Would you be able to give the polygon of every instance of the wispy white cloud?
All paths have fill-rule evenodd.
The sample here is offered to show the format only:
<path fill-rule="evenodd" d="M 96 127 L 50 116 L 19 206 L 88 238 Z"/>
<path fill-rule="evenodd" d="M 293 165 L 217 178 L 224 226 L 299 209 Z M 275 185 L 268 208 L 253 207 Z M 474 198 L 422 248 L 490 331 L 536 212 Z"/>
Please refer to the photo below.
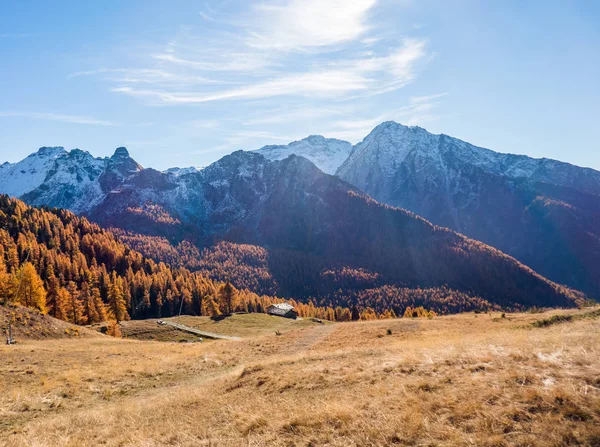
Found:
<path fill-rule="evenodd" d="M 292 50 L 308 51 L 315 47 L 319 48 L 346 43 L 364 35 L 369 29 L 367 21 L 369 11 L 374 7 L 376 0 L 293 0 L 282 4 L 278 3 L 260 4 L 255 7 L 255 13 L 262 18 L 255 31 L 250 32 L 247 41 L 248 45 L 256 48 L 287 51 Z"/>
<path fill-rule="evenodd" d="M 338 95 L 360 90 L 365 90 L 368 86 L 369 80 L 352 71 L 330 70 L 311 73 L 293 74 L 254 84 L 232 89 L 206 93 L 182 92 L 169 92 L 161 90 L 146 90 L 129 87 L 117 87 L 111 91 L 144 98 L 153 99 L 165 104 L 188 104 L 237 99 L 251 99 L 266 98 L 278 96 L 303 96 L 334 97 Z"/>
<path fill-rule="evenodd" d="M 0 117 L 23 117 L 33 119 L 39 119 L 57 121 L 68 123 L 89 125 L 112 126 L 118 125 L 117 123 L 84 116 L 78 116 L 53 113 L 24 111 L 0 111 Z"/>
<path fill-rule="evenodd" d="M 111 89 L 115 92 L 146 99 L 150 103 L 157 105 L 195 104 L 226 100 L 242 100 L 286 96 L 343 98 L 350 94 L 379 94 L 395 90 L 402 87 L 413 80 L 416 63 L 426 55 L 426 43 L 420 40 L 404 39 L 401 46 L 386 55 L 356 58 L 328 63 L 328 67 L 315 69 L 309 72 L 291 73 L 284 72 L 271 78 L 253 84 L 247 83 L 239 87 L 221 90 L 199 91 L 192 90 L 180 91 L 151 88 L 140 88 L 130 85 L 122 85 Z M 156 76 L 154 72 L 150 70 L 151 75 Z"/>
<path fill-rule="evenodd" d="M 255 53 L 235 52 L 224 50 L 217 54 L 213 51 L 194 51 L 178 48 L 177 52 L 187 54 L 187 57 L 178 56 L 174 51 L 153 54 L 152 58 L 159 62 L 190 69 L 211 72 L 222 72 L 241 73 L 250 72 L 263 69 L 273 64 L 271 58 Z"/>
<path fill-rule="evenodd" d="M 318 98 L 348 100 L 387 93 L 403 87 L 414 80 L 419 62 L 427 57 L 427 42 L 423 39 L 397 38 L 380 45 L 379 29 L 371 20 L 371 12 L 377 5 L 377 0 L 272 0 L 251 7 L 239 15 L 246 20 L 225 19 L 207 5 L 207 11 L 201 14 L 204 20 L 228 24 L 206 34 L 195 35 L 190 27 L 183 28 L 160 50 L 147 55 L 147 67 L 100 69 L 73 73 L 68 77 L 97 76 L 113 83 L 110 91 L 138 98 L 148 105 L 177 105 L 281 97 Z M 224 29 L 232 26 L 235 32 Z"/>

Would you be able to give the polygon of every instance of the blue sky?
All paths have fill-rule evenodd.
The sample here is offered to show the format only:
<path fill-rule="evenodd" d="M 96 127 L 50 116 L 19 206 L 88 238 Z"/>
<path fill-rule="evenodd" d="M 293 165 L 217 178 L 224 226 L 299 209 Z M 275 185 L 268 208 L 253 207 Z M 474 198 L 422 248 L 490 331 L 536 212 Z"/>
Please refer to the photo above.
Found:
<path fill-rule="evenodd" d="M 254 149 L 266 144 L 282 144 L 314 133 L 358 142 L 380 121 L 391 120 L 450 135 L 493 150 L 553 158 L 600 170 L 600 25 L 600 5 L 594 1 L 355 0 L 173 1 L 105 0 L 101 2 L 4 0 L 0 4 L 0 161 L 17 161 L 45 144 L 84 149 L 98 156 L 110 155 L 117 146 L 127 145 L 133 157 L 145 166 L 163 169 L 173 166 L 205 165 L 236 149 Z"/>

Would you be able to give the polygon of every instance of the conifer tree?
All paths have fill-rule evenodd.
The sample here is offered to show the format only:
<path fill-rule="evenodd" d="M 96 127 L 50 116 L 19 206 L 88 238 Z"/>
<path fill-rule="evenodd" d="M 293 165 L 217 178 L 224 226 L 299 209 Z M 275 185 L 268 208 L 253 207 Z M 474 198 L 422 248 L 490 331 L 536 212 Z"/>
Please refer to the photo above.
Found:
<path fill-rule="evenodd" d="M 99 317 L 98 312 L 96 308 L 95 303 L 91 294 L 88 282 L 84 281 L 81 285 L 81 288 L 79 298 L 82 304 L 84 312 L 84 316 L 87 324 L 91 324 L 95 323 L 99 321 Z"/>
<path fill-rule="evenodd" d="M 121 338 L 122 336 L 118 322 L 117 322 L 113 320 L 108 323 L 107 330 L 107 334 L 114 337 Z"/>
<path fill-rule="evenodd" d="M 5 304 L 11 301 L 13 297 L 14 291 L 13 285 L 14 281 L 13 277 L 7 272 L 6 267 L 2 258 L 0 258 L 0 304 Z"/>
<path fill-rule="evenodd" d="M 29 307 L 37 309 L 43 313 L 46 311 L 46 292 L 43 283 L 34 266 L 29 261 L 21 267 L 17 276 L 18 282 L 17 289 L 15 293 L 14 301 L 19 304 Z"/>
<path fill-rule="evenodd" d="M 238 294 L 237 290 L 229 281 L 221 287 L 219 291 L 219 295 L 220 303 L 222 308 L 226 314 L 231 314 L 233 311 L 236 304 Z"/>
<path fill-rule="evenodd" d="M 11 244 L 12 245 L 8 248 L 6 258 L 7 258 L 6 262 L 8 270 L 10 273 L 14 273 L 18 270 L 19 266 L 19 259 L 17 249 L 15 245 Z"/>
<path fill-rule="evenodd" d="M 86 324 L 86 320 L 84 314 L 84 308 L 82 303 L 80 299 L 80 294 L 75 283 L 70 281 L 67 289 L 68 293 L 68 299 L 66 305 L 66 312 L 68 321 L 78 325 L 82 324 Z"/>
<path fill-rule="evenodd" d="M 55 275 L 53 265 L 49 265 L 46 272 L 47 282 L 46 288 L 47 290 L 46 303 L 48 314 L 55 318 L 65 320 L 66 318 L 65 303 L 62 298 L 64 298 L 64 293 L 61 297 L 60 290 L 60 285 L 58 280 Z"/>
<path fill-rule="evenodd" d="M 71 297 L 67 289 L 63 287 L 58 289 L 57 302 L 58 304 L 57 309 L 63 313 L 56 317 L 65 321 L 70 321 L 68 314 L 68 308 L 71 301 Z"/>
<path fill-rule="evenodd" d="M 217 316 L 221 315 L 221 312 L 219 304 L 214 297 L 209 295 L 203 299 L 203 309 L 202 311 L 203 315 L 212 316 Z"/>
<path fill-rule="evenodd" d="M 108 293 L 108 300 L 111 317 L 118 322 L 129 319 L 126 306 L 125 297 L 123 292 L 121 280 L 117 277 L 116 272 L 113 271 L 110 282 Z"/>
<path fill-rule="evenodd" d="M 106 307 L 101 298 L 100 290 L 97 288 L 91 288 L 91 297 L 93 304 L 93 306 L 96 312 L 96 320 L 89 322 L 92 323 L 99 322 L 103 322 L 107 320 L 107 316 Z"/>

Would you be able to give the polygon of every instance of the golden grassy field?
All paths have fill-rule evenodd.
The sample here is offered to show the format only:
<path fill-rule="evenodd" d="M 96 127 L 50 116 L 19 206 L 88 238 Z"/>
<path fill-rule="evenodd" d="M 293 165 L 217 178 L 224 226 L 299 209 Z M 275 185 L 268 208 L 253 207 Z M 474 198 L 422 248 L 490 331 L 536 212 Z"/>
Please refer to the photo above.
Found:
<path fill-rule="evenodd" d="M 600 318 L 583 317 L 537 329 L 530 323 L 557 315 L 589 315 L 589 310 L 554 311 L 543 314 L 466 314 L 425 319 L 404 319 L 320 325 L 307 321 L 294 322 L 261 315 L 238 316 L 205 330 L 244 336 L 242 340 L 192 344 L 112 338 L 106 336 L 37 340 L 23 338 L 17 346 L 0 346 L 0 444 L 10 446 L 316 446 L 539 446 L 600 445 Z M 195 322 L 208 327 L 212 322 Z"/>
<path fill-rule="evenodd" d="M 284 333 L 290 330 L 314 326 L 316 324 L 311 319 L 293 320 L 261 314 L 236 314 L 220 320 L 214 320 L 209 317 L 182 316 L 166 319 L 200 330 L 218 334 L 245 337 L 273 334 L 277 331 Z M 197 340 L 198 336 L 180 331 L 168 326 L 158 326 L 159 319 L 148 319 L 146 320 L 133 320 L 120 323 L 123 337 L 131 339 L 165 341 L 192 341 Z M 324 320 L 322 324 L 332 324 Z"/>

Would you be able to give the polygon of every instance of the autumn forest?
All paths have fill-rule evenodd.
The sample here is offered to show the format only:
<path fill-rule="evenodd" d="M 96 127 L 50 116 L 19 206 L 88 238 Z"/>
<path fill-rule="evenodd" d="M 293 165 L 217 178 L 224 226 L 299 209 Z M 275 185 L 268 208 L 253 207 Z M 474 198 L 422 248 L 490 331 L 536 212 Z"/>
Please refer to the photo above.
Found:
<path fill-rule="evenodd" d="M 156 262 L 125 245 L 118 237 L 83 218 L 65 210 L 32 208 L 17 200 L 0 195 L 0 304 L 18 304 L 37 309 L 54 317 L 80 325 L 155 317 L 169 317 L 179 314 L 217 316 L 231 312 L 263 312 L 270 304 L 283 301 L 281 297 L 254 293 L 243 286 L 253 286 L 252 279 L 248 284 L 240 280 L 245 277 L 254 278 L 258 275 L 242 263 L 239 272 L 228 262 L 222 262 L 220 269 L 226 269 L 231 280 L 241 286 L 238 290 L 230 281 L 222 282 L 210 278 L 219 268 L 215 263 L 218 251 L 226 249 L 227 245 L 220 245 L 213 249 L 212 255 L 204 258 L 212 261 L 212 268 L 198 260 L 204 268 L 195 273 L 182 266 L 170 266 L 163 261 Z M 488 303 L 448 290 L 405 290 L 384 288 L 376 289 L 371 296 L 356 293 L 354 306 L 349 307 L 341 305 L 346 298 L 332 296 L 330 300 L 287 301 L 294 305 L 300 316 L 321 318 L 334 321 L 386 318 L 402 315 L 428 316 L 447 310 L 478 308 L 485 308 Z M 140 236 L 136 245 L 140 245 L 144 238 Z M 240 251 L 247 251 L 248 247 L 241 246 Z M 361 281 L 358 272 L 354 281 Z"/>

